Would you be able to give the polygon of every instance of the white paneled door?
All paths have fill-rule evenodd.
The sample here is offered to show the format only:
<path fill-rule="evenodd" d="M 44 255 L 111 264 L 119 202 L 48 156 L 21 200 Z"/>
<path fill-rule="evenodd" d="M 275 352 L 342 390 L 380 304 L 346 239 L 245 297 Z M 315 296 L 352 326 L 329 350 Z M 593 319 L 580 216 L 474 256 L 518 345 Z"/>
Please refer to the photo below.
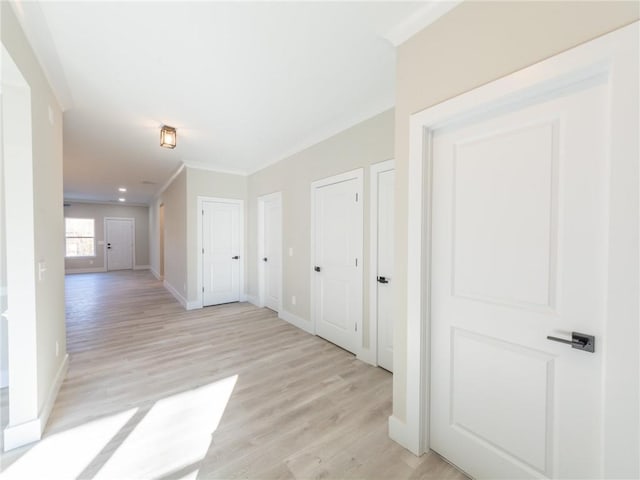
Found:
<path fill-rule="evenodd" d="M 105 237 L 106 259 L 106 268 L 108 271 L 129 269 L 133 269 L 134 235 L 134 219 L 122 218 L 105 218 Z"/>
<path fill-rule="evenodd" d="M 607 237 L 607 193 L 608 87 L 602 75 L 491 115 L 485 115 L 433 133 L 432 277 L 431 286 L 431 447 L 475 478 L 595 478 L 602 472 L 602 445 L 603 351 L 598 342 L 605 332 Z M 595 336 L 595 352 L 571 347 L 572 331 Z M 548 340 L 552 335 L 570 343 Z M 574 337 L 574 347 L 579 346 L 583 339 Z"/>
<path fill-rule="evenodd" d="M 372 232 L 375 237 L 370 244 L 375 250 L 372 254 L 376 256 L 373 265 L 375 269 L 372 273 L 372 280 L 375 290 L 374 294 L 373 315 L 377 328 L 377 365 L 393 372 L 393 321 L 394 283 L 393 279 L 394 243 L 394 189 L 395 173 L 392 160 L 372 167 L 371 173 L 372 192 L 376 192 L 372 197 L 373 227 Z"/>
<path fill-rule="evenodd" d="M 312 215 L 313 219 L 312 250 L 312 302 L 316 334 L 351 352 L 357 353 L 360 335 L 357 330 L 361 328 L 362 306 L 362 230 L 363 226 L 362 211 L 362 169 L 320 181 L 312 183 Z"/>
<path fill-rule="evenodd" d="M 261 303 L 265 306 L 275 311 L 280 311 L 281 294 L 282 249 L 281 224 L 281 196 L 278 194 L 273 194 L 259 199 L 261 212 L 261 226 L 262 230 L 261 234 L 262 244 L 260 255 L 262 281 L 261 288 Z"/>
<path fill-rule="evenodd" d="M 241 231 L 242 204 L 237 201 L 202 201 L 202 264 L 203 306 L 240 301 L 241 253 Z"/>

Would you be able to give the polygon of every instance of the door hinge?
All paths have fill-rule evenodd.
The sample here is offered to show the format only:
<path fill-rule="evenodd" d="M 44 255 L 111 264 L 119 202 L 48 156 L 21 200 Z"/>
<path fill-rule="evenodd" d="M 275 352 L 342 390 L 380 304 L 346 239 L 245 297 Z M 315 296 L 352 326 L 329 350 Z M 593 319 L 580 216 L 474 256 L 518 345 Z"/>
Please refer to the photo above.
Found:
<path fill-rule="evenodd" d="M 356 191 L 355 197 L 355 201 L 358 202 L 359 198 L 359 195 Z"/>
<path fill-rule="evenodd" d="M 202 216 L 204 216 L 204 208 L 202 211 Z"/>
<path fill-rule="evenodd" d="M 205 250 L 204 252 L 204 248 L 202 248 L 202 254 L 204 254 Z"/>
<path fill-rule="evenodd" d="M 203 286 L 202 288 L 202 292 L 204 293 L 205 292 L 205 288 Z"/>
<path fill-rule="evenodd" d="M 355 323 L 355 332 L 359 331 L 358 330 L 358 325 L 359 324 Z"/>
<path fill-rule="evenodd" d="M 358 264 L 358 260 L 359 259 L 355 258 L 355 265 L 357 268 Z"/>

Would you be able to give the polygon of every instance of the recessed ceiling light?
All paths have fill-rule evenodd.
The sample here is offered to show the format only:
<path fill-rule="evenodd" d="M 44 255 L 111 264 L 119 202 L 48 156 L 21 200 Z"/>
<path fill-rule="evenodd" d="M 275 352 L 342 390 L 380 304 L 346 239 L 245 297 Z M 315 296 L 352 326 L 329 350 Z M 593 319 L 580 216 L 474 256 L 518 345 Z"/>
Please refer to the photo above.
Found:
<path fill-rule="evenodd" d="M 118 190 L 120 192 L 125 192 L 128 190 L 124 187 L 119 187 Z"/>
<path fill-rule="evenodd" d="M 118 198 L 118 201 L 121 202 L 125 202 L 126 200 L 127 199 L 120 197 L 122 198 Z"/>

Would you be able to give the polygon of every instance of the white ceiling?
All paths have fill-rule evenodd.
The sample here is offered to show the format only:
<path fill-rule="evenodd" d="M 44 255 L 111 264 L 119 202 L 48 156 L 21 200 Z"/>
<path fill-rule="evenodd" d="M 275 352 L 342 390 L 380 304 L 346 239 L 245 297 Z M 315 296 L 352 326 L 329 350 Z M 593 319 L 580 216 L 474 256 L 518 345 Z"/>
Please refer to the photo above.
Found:
<path fill-rule="evenodd" d="M 181 164 L 248 174 L 393 106 L 394 102 L 395 48 L 384 37 L 425 7 L 426 3 L 390 2 L 56 2 L 14 2 L 14 7 L 64 109 L 64 198 L 74 200 L 115 201 L 118 186 L 128 187 L 127 202 L 146 204 Z M 159 128 L 164 123 L 178 130 L 178 144 L 175 150 L 159 148 Z"/>

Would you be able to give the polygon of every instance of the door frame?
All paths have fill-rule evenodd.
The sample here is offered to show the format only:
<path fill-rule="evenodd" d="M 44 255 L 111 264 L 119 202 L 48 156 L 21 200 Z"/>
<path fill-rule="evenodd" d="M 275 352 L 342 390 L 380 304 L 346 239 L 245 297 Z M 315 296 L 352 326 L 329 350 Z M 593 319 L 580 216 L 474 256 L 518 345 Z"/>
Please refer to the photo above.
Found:
<path fill-rule="evenodd" d="M 105 271 L 109 272 L 107 249 L 107 224 L 109 220 L 124 220 L 132 222 L 132 254 L 131 258 L 132 264 L 131 270 L 135 270 L 136 262 L 135 251 L 136 247 L 135 238 L 136 240 L 135 229 L 135 218 L 127 217 L 104 217 L 103 222 L 103 229 L 104 245 L 103 249 L 104 259 L 104 265 Z"/>
<path fill-rule="evenodd" d="M 257 261 L 258 283 L 258 302 L 260 307 L 264 307 L 266 295 L 265 264 L 262 260 L 264 256 L 265 242 L 264 230 L 265 226 L 265 220 L 264 207 L 266 203 L 274 200 L 278 202 L 280 210 L 280 260 L 279 289 L 280 293 L 278 303 L 278 315 L 283 309 L 283 251 L 282 204 L 282 192 L 278 191 L 270 194 L 263 195 L 257 198 L 257 206 L 258 213 L 257 218 L 258 240 L 258 256 Z"/>
<path fill-rule="evenodd" d="M 244 247 L 245 243 L 244 234 L 245 229 L 244 220 L 244 200 L 240 199 L 201 196 L 197 196 L 197 208 L 196 212 L 197 224 L 197 237 L 196 242 L 197 246 L 196 253 L 198 259 L 197 263 L 196 300 L 193 305 L 189 302 L 188 309 L 192 309 L 203 308 L 203 276 L 202 253 L 203 246 L 202 241 L 203 230 L 202 219 L 203 204 L 206 202 L 225 203 L 239 205 L 240 209 L 239 227 L 240 257 L 239 285 L 240 283 L 239 301 L 246 301 L 244 278 L 244 262 L 245 252 Z"/>
<path fill-rule="evenodd" d="M 432 177 L 431 139 L 434 130 L 519 103 L 533 100 L 583 81 L 602 76 L 608 79 L 610 106 L 610 130 L 616 133 L 609 136 L 609 200 L 607 307 L 607 336 L 600 341 L 604 355 L 603 439 L 603 477 L 618 476 L 629 477 L 637 476 L 640 451 L 638 444 L 638 389 L 640 377 L 638 310 L 639 272 L 635 267 L 639 264 L 637 235 L 639 230 L 638 173 L 638 42 L 640 21 L 412 115 L 410 122 L 410 149 L 408 169 L 408 222 L 407 255 L 412 261 L 407 263 L 407 283 L 406 416 L 404 420 L 393 415 L 389 419 L 389 436 L 419 456 L 429 449 L 429 415 L 427 401 L 430 397 L 430 293 Z"/>
<path fill-rule="evenodd" d="M 358 210 L 360 221 L 358 248 L 357 254 L 360 261 L 359 264 L 361 273 L 358 279 L 358 287 L 362 300 L 359 304 L 359 312 L 355 315 L 358 319 L 358 327 L 360 331 L 356 337 L 360 339 L 357 343 L 354 354 L 359 357 L 362 350 L 362 342 L 361 342 L 363 326 L 363 297 L 364 293 L 363 286 L 363 274 L 364 268 L 363 261 L 363 222 L 364 218 L 363 207 L 363 190 L 364 168 L 358 168 L 340 174 L 313 181 L 310 186 L 310 202 L 311 208 L 310 221 L 310 261 L 309 265 L 310 285 L 310 312 L 312 327 L 312 332 L 315 336 L 317 331 L 316 324 L 317 320 L 315 312 L 315 302 L 316 278 L 313 268 L 315 264 L 315 256 L 316 214 L 315 216 L 316 206 L 315 193 L 316 189 L 329 185 L 355 179 L 357 181 L 358 205 Z"/>
<path fill-rule="evenodd" d="M 369 349 L 362 348 L 359 357 L 361 360 L 378 367 L 378 318 L 377 314 L 378 306 L 377 283 L 378 259 L 377 251 L 378 247 L 378 190 L 377 175 L 383 172 L 395 169 L 395 163 L 394 159 L 388 159 L 371 165 L 369 169 L 369 184 L 370 188 L 369 203 L 370 214 L 369 221 L 369 282 L 368 286 L 369 300 L 369 336 L 364 335 L 364 329 L 362 329 L 362 345 L 368 340 Z"/>

